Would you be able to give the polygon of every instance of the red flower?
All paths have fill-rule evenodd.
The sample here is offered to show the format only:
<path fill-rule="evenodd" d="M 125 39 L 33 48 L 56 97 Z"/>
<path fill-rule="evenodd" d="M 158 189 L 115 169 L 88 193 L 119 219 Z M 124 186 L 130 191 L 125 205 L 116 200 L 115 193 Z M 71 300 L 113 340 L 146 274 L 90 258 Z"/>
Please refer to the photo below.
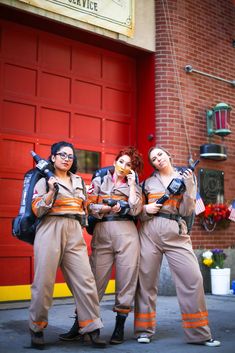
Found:
<path fill-rule="evenodd" d="M 218 204 L 209 204 L 205 206 L 205 210 L 203 214 L 203 217 L 207 219 L 211 219 L 213 222 L 217 222 L 216 223 L 228 218 L 230 214 L 230 210 L 228 209 L 227 205 L 220 203 L 216 203 Z"/>

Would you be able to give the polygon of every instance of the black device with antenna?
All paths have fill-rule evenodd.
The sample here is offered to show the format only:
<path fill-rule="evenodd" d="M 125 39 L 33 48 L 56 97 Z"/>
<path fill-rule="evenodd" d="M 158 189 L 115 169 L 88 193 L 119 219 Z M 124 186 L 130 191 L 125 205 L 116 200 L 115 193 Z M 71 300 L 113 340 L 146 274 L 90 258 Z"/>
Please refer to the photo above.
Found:
<path fill-rule="evenodd" d="M 178 195 L 182 194 L 185 190 L 185 186 L 184 181 L 180 178 L 174 178 L 167 187 L 167 192 L 160 198 L 155 202 L 158 204 L 162 204 L 168 200 L 171 194 L 172 195 Z M 192 170 L 193 172 L 195 169 L 195 168 L 200 161 L 198 160 L 197 160 L 189 166 L 185 168 L 181 168 L 181 174 L 188 169 Z"/>

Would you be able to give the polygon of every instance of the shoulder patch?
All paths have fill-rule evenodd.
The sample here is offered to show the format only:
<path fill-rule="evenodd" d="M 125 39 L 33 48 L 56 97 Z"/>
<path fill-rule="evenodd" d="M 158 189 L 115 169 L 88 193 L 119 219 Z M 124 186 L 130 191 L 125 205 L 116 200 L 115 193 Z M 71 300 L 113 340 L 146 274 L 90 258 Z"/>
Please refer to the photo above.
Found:
<path fill-rule="evenodd" d="M 95 188 L 93 183 L 92 182 L 88 188 L 87 193 L 89 194 L 93 193 Z"/>

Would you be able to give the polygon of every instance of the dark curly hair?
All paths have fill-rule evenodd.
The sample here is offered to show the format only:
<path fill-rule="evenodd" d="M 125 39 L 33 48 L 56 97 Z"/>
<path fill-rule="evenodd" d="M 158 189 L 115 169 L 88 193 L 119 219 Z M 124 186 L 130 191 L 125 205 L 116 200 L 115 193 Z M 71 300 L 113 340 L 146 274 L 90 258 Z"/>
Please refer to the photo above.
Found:
<path fill-rule="evenodd" d="M 49 156 L 49 160 L 53 166 L 52 158 L 51 160 L 52 155 L 55 156 L 62 147 L 70 147 L 73 151 L 74 157 L 72 165 L 69 171 L 75 174 L 77 171 L 77 158 L 76 153 L 74 147 L 71 143 L 64 141 L 59 141 L 61 142 L 54 143 L 51 147 L 51 155 Z"/>
<path fill-rule="evenodd" d="M 130 147 L 123 148 L 118 154 L 115 159 L 116 162 L 120 157 L 124 155 L 128 155 L 130 157 L 131 161 L 131 167 L 135 172 L 140 173 L 143 169 L 143 159 L 142 154 L 140 154 L 136 148 L 132 146 L 128 146 Z"/>

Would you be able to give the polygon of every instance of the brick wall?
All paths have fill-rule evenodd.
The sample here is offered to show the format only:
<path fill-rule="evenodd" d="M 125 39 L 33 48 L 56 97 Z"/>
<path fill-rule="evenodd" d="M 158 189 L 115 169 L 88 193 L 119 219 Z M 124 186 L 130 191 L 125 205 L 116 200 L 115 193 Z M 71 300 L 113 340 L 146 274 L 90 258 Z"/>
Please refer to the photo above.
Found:
<path fill-rule="evenodd" d="M 224 171 L 224 190 L 225 200 L 229 202 L 235 197 L 235 87 L 223 82 L 194 73 L 187 74 L 183 68 L 189 64 L 196 69 L 229 80 L 235 80 L 235 49 L 232 44 L 235 37 L 235 7 L 232 0 L 156 0 L 156 135 L 157 143 L 169 149 L 173 156 L 174 165 L 187 165 L 190 151 L 194 160 L 200 157 L 200 146 L 209 142 L 206 131 L 206 110 L 213 107 L 221 101 L 231 105 L 231 134 L 225 138 L 224 143 L 228 152 L 228 159 L 224 161 L 200 160 L 200 168 L 214 169 Z M 192 235 L 193 245 L 195 249 L 218 247 L 223 248 L 235 248 L 235 223 L 231 222 L 230 226 L 225 230 L 216 230 L 210 233 L 206 232 L 201 226 L 197 216 Z M 220 144 L 222 142 L 220 137 L 214 137 L 211 142 Z"/>

